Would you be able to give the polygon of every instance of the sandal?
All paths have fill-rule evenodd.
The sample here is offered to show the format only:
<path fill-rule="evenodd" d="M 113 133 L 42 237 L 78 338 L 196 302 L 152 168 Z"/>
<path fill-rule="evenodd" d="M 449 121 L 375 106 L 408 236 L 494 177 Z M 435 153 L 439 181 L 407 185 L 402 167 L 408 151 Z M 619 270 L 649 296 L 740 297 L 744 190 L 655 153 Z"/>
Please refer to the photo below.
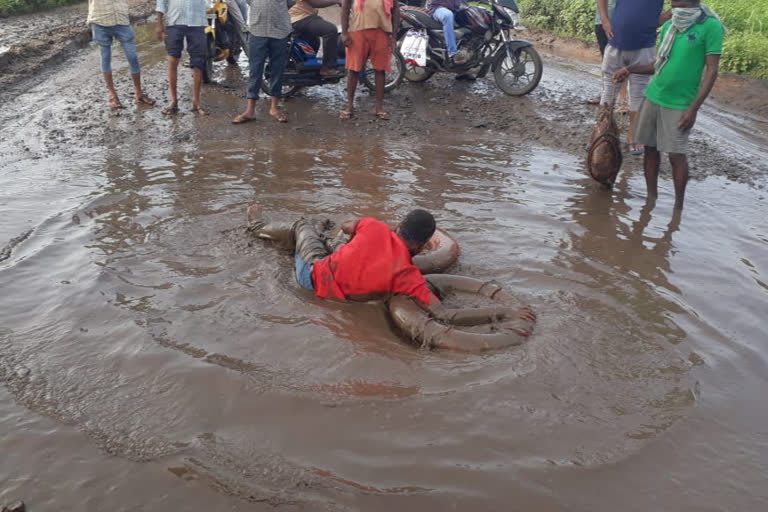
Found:
<path fill-rule="evenodd" d="M 377 119 L 382 120 L 390 120 L 390 117 L 388 113 L 383 111 L 379 112 L 377 112 L 374 114 Z"/>
<path fill-rule="evenodd" d="M 354 112 L 349 110 L 342 110 L 340 114 L 340 119 L 345 120 L 349 120 L 353 118 L 354 116 Z"/>
<path fill-rule="evenodd" d="M 247 116 L 244 114 L 240 114 L 232 120 L 232 124 L 245 124 L 251 122 L 256 121 L 257 117 L 251 117 Z"/>
<path fill-rule="evenodd" d="M 278 110 L 277 114 L 270 112 L 270 116 L 272 116 L 277 122 L 282 123 L 287 123 L 288 119 L 286 115 Z"/>
<path fill-rule="evenodd" d="M 599 97 L 590 98 L 586 100 L 586 103 L 589 105 L 599 105 L 601 100 L 601 97 L 597 96 Z"/>
<path fill-rule="evenodd" d="M 112 111 L 118 110 L 119 109 L 123 109 L 124 107 L 117 96 L 111 96 L 109 101 L 109 105 Z"/>
<path fill-rule="evenodd" d="M 642 144 L 629 142 L 628 144 L 630 152 L 632 155 L 639 156 L 644 154 L 644 145 Z"/>
<path fill-rule="evenodd" d="M 140 96 L 136 98 L 136 104 L 141 105 L 147 105 L 151 106 L 155 105 L 156 102 L 157 101 L 143 94 L 140 95 Z"/>
<path fill-rule="evenodd" d="M 192 109 L 193 112 L 200 115 L 208 115 L 208 112 L 201 107 L 203 106 L 198 105 L 194 105 Z"/>
<path fill-rule="evenodd" d="M 169 105 L 162 110 L 161 113 L 168 116 L 178 114 L 180 111 L 177 105 Z"/>

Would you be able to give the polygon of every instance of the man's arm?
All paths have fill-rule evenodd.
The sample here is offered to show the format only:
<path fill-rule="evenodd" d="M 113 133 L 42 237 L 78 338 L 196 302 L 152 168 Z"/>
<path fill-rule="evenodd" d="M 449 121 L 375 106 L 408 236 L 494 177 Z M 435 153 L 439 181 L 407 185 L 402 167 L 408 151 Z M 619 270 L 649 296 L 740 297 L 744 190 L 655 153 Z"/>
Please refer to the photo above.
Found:
<path fill-rule="evenodd" d="M 622 82 L 631 74 L 653 74 L 655 71 L 655 63 L 652 62 L 648 64 L 628 66 L 621 69 L 615 72 L 612 78 L 614 83 Z"/>
<path fill-rule="evenodd" d="M 706 55 L 706 68 L 698 94 L 691 106 L 683 113 L 678 124 L 679 129 L 682 131 L 690 130 L 695 124 L 698 110 L 704 102 L 710 93 L 718 76 L 719 68 L 720 55 Z"/>
<path fill-rule="evenodd" d="M 167 0 L 157 0 L 156 5 L 157 16 L 156 35 L 158 40 L 162 41 L 164 36 L 165 30 L 164 19 L 164 15 L 167 10 Z"/>
<path fill-rule="evenodd" d="M 350 13 L 351 8 L 352 0 L 342 0 L 341 10 L 341 14 L 342 40 L 345 46 L 349 47 L 351 43 L 348 37 L 348 33 Z"/>
<path fill-rule="evenodd" d="M 306 0 L 308 4 L 312 7 L 317 9 L 329 7 L 336 5 L 342 6 L 342 0 Z"/>
<path fill-rule="evenodd" d="M 597 0 L 598 9 L 600 13 L 601 21 L 604 30 L 608 39 L 612 39 L 614 34 L 613 35 L 611 24 L 610 17 L 608 13 L 607 0 Z"/>
<path fill-rule="evenodd" d="M 399 7 L 399 1 L 394 1 L 391 14 L 392 16 L 392 30 L 391 39 L 392 49 L 394 50 L 396 46 L 400 18 Z"/>

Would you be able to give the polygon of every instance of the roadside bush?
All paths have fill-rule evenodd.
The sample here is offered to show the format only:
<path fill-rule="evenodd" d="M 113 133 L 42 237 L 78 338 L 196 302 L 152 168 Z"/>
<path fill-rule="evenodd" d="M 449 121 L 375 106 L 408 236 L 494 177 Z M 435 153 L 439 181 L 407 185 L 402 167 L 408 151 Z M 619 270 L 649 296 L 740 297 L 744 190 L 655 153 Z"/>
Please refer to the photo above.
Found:
<path fill-rule="evenodd" d="M 705 0 L 704 2 L 716 11 L 729 31 L 724 43 L 724 53 L 722 59 L 721 70 L 734 73 L 746 74 L 768 80 L 768 0 Z M 596 0 L 517 0 L 521 11 L 523 24 L 550 31 L 562 36 L 590 40 L 594 38 L 594 16 L 596 8 Z M 664 1 L 667 7 L 670 2 Z"/>

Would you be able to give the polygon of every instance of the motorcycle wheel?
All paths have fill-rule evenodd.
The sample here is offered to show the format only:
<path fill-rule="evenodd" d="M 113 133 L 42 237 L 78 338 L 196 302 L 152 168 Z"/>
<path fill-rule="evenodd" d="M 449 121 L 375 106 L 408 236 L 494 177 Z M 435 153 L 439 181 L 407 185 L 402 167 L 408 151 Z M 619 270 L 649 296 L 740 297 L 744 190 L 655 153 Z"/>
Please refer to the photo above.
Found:
<path fill-rule="evenodd" d="M 388 92 L 397 87 L 402 81 L 405 75 L 405 63 L 403 58 L 398 50 L 391 55 L 391 71 L 385 74 L 385 92 Z M 370 91 L 375 91 L 374 75 L 374 71 L 368 59 L 363 70 L 362 82 Z"/>
<path fill-rule="evenodd" d="M 269 58 L 267 58 L 264 67 L 264 74 L 261 83 L 261 89 L 263 93 L 269 95 L 269 87 L 270 67 Z M 289 97 L 295 95 L 301 88 L 301 86 L 295 85 L 288 85 L 284 82 L 281 89 L 281 93 L 280 97 Z M 290 56 L 286 65 L 286 70 L 296 69 L 296 63 L 294 57 Z"/>
<path fill-rule="evenodd" d="M 208 34 L 206 44 L 206 52 L 204 65 L 202 71 L 203 83 L 209 84 L 213 82 L 214 66 L 214 59 L 216 55 L 216 45 L 213 36 L 209 35 Z"/>
<path fill-rule="evenodd" d="M 496 84 L 506 95 L 521 96 L 529 93 L 537 87 L 541 79 L 543 71 L 543 65 L 542 60 L 538 53 L 532 46 L 517 49 L 512 54 L 511 60 L 505 51 L 500 51 L 494 63 L 494 76 Z"/>

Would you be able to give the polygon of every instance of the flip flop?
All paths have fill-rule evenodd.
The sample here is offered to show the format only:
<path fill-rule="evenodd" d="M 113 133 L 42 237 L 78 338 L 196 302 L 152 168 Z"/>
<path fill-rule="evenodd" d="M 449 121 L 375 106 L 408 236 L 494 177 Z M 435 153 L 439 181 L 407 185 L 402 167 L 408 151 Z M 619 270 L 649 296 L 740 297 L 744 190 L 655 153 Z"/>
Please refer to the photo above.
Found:
<path fill-rule="evenodd" d="M 208 112 L 201 107 L 203 106 L 198 105 L 197 106 L 193 106 L 192 111 L 193 112 L 200 115 L 208 115 Z"/>
<path fill-rule="evenodd" d="M 258 120 L 257 119 L 257 117 L 250 117 L 243 114 L 241 114 L 232 120 L 232 124 L 244 124 Z"/>
<path fill-rule="evenodd" d="M 109 105 L 112 111 L 117 111 L 115 110 L 123 109 L 124 107 L 117 96 L 112 96 L 109 101 Z"/>
<path fill-rule="evenodd" d="M 644 154 L 644 145 L 636 143 L 628 143 L 629 149 L 630 147 L 630 152 L 632 155 L 639 156 Z"/>
<path fill-rule="evenodd" d="M 151 106 L 155 105 L 156 102 L 157 101 L 143 94 L 142 94 L 137 98 L 136 99 L 136 104 L 140 105 L 142 104 Z"/>
<path fill-rule="evenodd" d="M 181 111 L 180 110 L 178 106 L 167 106 L 160 112 L 164 115 L 168 116 L 177 114 Z"/>
<path fill-rule="evenodd" d="M 390 120 L 390 117 L 388 113 L 383 111 L 381 112 L 377 112 L 374 114 L 377 119 L 382 120 Z"/>
<path fill-rule="evenodd" d="M 589 105 L 598 105 L 600 104 L 601 98 L 599 97 L 593 97 L 595 98 L 590 98 L 586 100 L 586 103 Z"/>
<path fill-rule="evenodd" d="M 270 116 L 278 122 L 281 123 L 287 123 L 288 119 L 286 115 L 284 113 L 280 112 L 276 115 L 270 112 Z"/>
<path fill-rule="evenodd" d="M 353 118 L 354 116 L 354 111 L 344 110 L 340 112 L 340 119 L 345 120 L 349 120 Z"/>

